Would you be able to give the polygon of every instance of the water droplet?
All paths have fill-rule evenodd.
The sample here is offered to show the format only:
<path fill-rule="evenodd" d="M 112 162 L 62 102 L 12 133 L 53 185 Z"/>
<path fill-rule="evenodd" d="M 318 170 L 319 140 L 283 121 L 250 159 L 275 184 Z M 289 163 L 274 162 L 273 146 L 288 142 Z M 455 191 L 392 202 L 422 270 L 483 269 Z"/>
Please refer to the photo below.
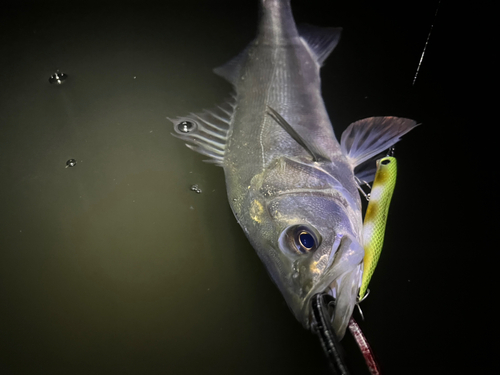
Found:
<path fill-rule="evenodd" d="M 194 191 L 198 194 L 202 193 L 202 191 L 197 184 L 195 184 L 191 186 L 190 189 L 190 190 Z"/>
<path fill-rule="evenodd" d="M 49 77 L 49 83 L 54 84 L 60 85 L 61 84 L 66 80 L 68 76 L 64 73 L 63 73 L 58 70 L 55 73 Z"/>
<path fill-rule="evenodd" d="M 196 128 L 195 123 L 188 121 L 182 121 L 177 125 L 177 129 L 181 132 L 184 133 L 188 133 L 192 131 Z"/>
<path fill-rule="evenodd" d="M 66 163 L 66 168 L 70 167 L 74 167 L 76 165 L 77 161 L 74 159 L 69 159 Z"/>

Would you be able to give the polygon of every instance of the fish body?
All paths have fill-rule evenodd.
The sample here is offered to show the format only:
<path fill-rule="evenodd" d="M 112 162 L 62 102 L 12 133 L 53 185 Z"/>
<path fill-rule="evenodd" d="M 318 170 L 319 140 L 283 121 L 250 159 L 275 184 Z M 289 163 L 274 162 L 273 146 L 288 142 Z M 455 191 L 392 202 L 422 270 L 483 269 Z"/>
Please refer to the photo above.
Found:
<path fill-rule="evenodd" d="M 188 147 L 210 157 L 209 161 L 224 168 L 229 203 L 236 218 L 296 317 L 306 328 L 310 328 L 311 320 L 310 298 L 316 293 L 327 291 L 337 300 L 333 326 L 338 336 L 343 336 L 356 301 L 361 281 L 363 255 L 361 202 L 356 178 L 373 179 L 375 167 L 373 158 L 398 141 L 400 137 L 416 125 L 412 120 L 390 117 L 376 117 L 355 122 L 346 129 L 339 144 L 336 138 L 321 95 L 319 70 L 323 62 L 337 44 L 340 36 L 340 28 L 296 27 L 288 0 L 261 0 L 259 25 L 256 38 L 237 57 L 214 71 L 233 84 L 236 93 L 231 100 L 214 110 L 177 118 L 173 122 L 176 136 L 188 142 Z M 354 169 L 359 166 L 363 167 L 359 176 L 355 176 Z"/>

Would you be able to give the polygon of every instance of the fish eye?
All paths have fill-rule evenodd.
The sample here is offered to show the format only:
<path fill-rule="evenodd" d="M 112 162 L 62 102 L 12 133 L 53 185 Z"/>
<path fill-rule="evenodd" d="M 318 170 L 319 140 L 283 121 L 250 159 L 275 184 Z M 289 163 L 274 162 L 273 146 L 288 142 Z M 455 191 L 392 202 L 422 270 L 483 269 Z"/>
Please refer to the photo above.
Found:
<path fill-rule="evenodd" d="M 299 245 L 307 251 L 313 250 L 311 249 L 315 247 L 315 242 L 314 238 L 311 234 L 304 230 L 303 230 L 299 233 L 298 237 L 298 241 Z"/>
<path fill-rule="evenodd" d="M 307 254 L 317 249 L 319 246 L 321 238 L 315 229 L 305 225 L 294 225 L 286 228 L 281 234 L 278 242 L 281 250 L 286 253 L 297 255 Z"/>

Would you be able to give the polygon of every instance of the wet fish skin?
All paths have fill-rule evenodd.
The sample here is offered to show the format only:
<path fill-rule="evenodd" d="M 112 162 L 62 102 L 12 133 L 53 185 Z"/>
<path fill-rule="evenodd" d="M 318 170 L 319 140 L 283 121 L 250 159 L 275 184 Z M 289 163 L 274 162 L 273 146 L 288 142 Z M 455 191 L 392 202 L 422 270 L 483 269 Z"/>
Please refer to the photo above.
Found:
<path fill-rule="evenodd" d="M 360 214 L 361 204 L 351 169 L 336 140 L 320 91 L 320 65 L 302 40 L 294 23 L 289 3 L 281 2 L 265 2 L 257 37 L 246 50 L 245 62 L 240 69 L 239 78 L 234 83 L 238 98 L 224 160 L 224 166 L 228 195 L 234 214 L 297 318 L 308 328 L 309 322 L 309 296 L 320 284 L 322 289 L 327 288 L 332 281 L 322 278 L 337 232 L 353 239 L 359 238 L 362 225 Z M 295 225 L 317 231 L 322 245 L 311 254 L 298 254 L 292 244 L 280 247 L 278 239 L 283 231 Z M 299 134 L 310 141 L 324 158 L 322 162 L 312 164 L 310 155 L 266 113 L 268 105 L 290 122 Z M 350 257 L 345 256 L 345 262 L 355 265 L 349 276 L 357 283 L 360 277 L 358 265 L 363 258 L 363 250 L 359 245 Z M 340 34 L 340 30 L 332 29 L 330 35 Z M 355 296 L 358 287 L 353 287 L 350 294 Z"/>
<path fill-rule="evenodd" d="M 341 145 L 336 139 L 321 95 L 319 71 L 322 63 L 338 42 L 341 29 L 308 27 L 297 28 L 294 22 L 289 0 L 261 0 L 260 19 L 257 36 L 239 56 L 214 71 L 233 84 L 236 92 L 234 99 L 221 109 L 179 118 L 173 121 L 177 137 L 189 142 L 188 147 L 211 157 L 210 161 L 224 168 L 228 197 L 233 213 L 296 317 L 308 329 L 310 324 L 310 298 L 316 293 L 332 289 L 337 303 L 333 326 L 338 336 L 343 336 L 356 301 L 362 273 L 363 248 L 361 244 L 362 222 L 361 204 L 354 172 L 354 168 L 397 142 L 399 137 L 417 125 L 411 120 L 392 118 L 372 118 L 352 124 L 343 135 Z M 185 134 L 175 126 L 182 121 L 191 121 L 197 125 L 192 132 Z M 272 116 L 274 110 L 294 129 L 295 137 Z M 315 246 L 303 246 L 301 238 Z M 369 172 L 364 179 L 372 177 Z M 317 161 L 310 155 L 317 155 Z"/>

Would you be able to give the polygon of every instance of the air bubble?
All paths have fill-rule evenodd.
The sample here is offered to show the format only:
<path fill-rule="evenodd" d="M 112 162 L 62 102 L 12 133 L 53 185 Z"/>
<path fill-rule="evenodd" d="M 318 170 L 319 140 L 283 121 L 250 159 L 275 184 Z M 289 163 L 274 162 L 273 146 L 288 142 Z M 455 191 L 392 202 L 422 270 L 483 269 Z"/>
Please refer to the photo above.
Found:
<path fill-rule="evenodd" d="M 76 165 L 77 161 L 74 159 L 69 159 L 66 163 L 66 168 L 70 167 L 74 167 Z"/>
<path fill-rule="evenodd" d="M 60 85 L 66 80 L 68 76 L 64 73 L 63 73 L 58 70 L 52 75 L 51 75 L 49 79 L 49 83 L 53 84 Z"/>
<path fill-rule="evenodd" d="M 198 194 L 202 193 L 202 191 L 197 184 L 195 184 L 191 186 L 190 189 L 190 190 L 194 191 Z"/>
<path fill-rule="evenodd" d="M 182 121 L 177 125 L 177 129 L 181 132 L 184 133 L 188 133 L 194 130 L 195 129 L 195 125 L 193 122 L 187 121 Z"/>

